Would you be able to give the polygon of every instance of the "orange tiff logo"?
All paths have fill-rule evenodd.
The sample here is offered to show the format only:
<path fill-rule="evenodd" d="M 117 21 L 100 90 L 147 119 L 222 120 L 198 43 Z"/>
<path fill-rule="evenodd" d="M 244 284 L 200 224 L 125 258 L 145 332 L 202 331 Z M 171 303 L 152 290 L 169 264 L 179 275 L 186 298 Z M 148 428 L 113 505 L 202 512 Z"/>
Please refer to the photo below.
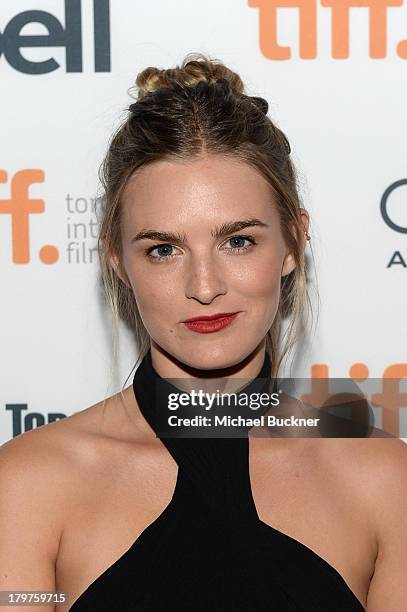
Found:
<path fill-rule="evenodd" d="M 299 12 L 299 54 L 302 59 L 315 59 L 317 55 L 317 0 L 248 0 L 248 7 L 259 9 L 259 39 L 261 51 L 266 58 L 277 60 L 286 60 L 291 58 L 291 47 L 280 46 L 277 41 L 277 10 L 284 8 L 296 8 Z M 321 0 L 321 6 L 331 10 L 331 34 L 332 40 L 331 49 L 332 57 L 336 59 L 344 59 L 349 57 L 349 37 L 351 8 L 367 8 L 369 17 L 369 54 L 371 58 L 378 59 L 387 57 L 387 16 L 388 8 L 403 6 L 404 0 Z M 400 58 L 407 59 L 407 40 L 403 39 L 397 44 L 396 51 Z"/>
<path fill-rule="evenodd" d="M 11 220 L 12 252 L 12 262 L 18 264 L 25 264 L 30 262 L 30 235 L 29 218 L 31 214 L 36 214 L 43 213 L 45 209 L 45 204 L 43 199 L 33 199 L 29 197 L 29 187 L 34 183 L 43 183 L 45 175 L 43 170 L 39 169 L 24 169 L 15 173 L 11 180 L 10 189 L 10 195 L 9 199 L 0 199 L 0 214 L 10 214 Z M 60 254 L 56 246 L 47 244 L 42 246 L 39 252 L 39 257 L 42 262 L 46 264 L 54 264 L 58 259 Z M 7 183 L 9 178 L 6 171 L 0 169 L 0 183 Z"/>
<path fill-rule="evenodd" d="M 371 394 L 370 403 L 374 406 L 380 408 L 382 421 L 381 429 L 386 432 L 398 437 L 400 436 L 400 413 L 402 408 L 407 408 L 407 393 L 401 391 L 400 386 L 402 380 L 407 378 L 407 363 L 398 363 L 386 367 L 383 373 L 381 392 Z M 314 364 L 311 368 L 311 390 L 309 394 L 305 394 L 300 398 L 305 402 L 316 407 L 324 406 L 332 397 L 329 387 L 329 377 L 328 379 L 329 367 L 325 364 Z M 369 374 L 369 369 L 367 365 L 363 363 L 355 363 L 350 367 L 349 372 L 350 379 L 356 382 L 363 382 L 368 380 Z M 369 402 L 369 397 L 362 393 L 358 396 Z"/>

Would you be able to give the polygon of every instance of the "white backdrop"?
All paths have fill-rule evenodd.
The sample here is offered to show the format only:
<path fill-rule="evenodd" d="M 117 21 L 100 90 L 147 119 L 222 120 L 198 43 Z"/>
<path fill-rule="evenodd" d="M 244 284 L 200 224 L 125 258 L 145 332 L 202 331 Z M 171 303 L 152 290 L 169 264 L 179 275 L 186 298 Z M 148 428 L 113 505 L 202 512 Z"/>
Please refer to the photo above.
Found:
<path fill-rule="evenodd" d="M 374 0 L 367 7 L 349 9 L 349 54 L 338 58 L 346 36 L 346 29 L 339 30 L 333 1 L 208 0 L 204 3 L 176 0 L 122 0 L 110 3 L 105 0 L 86 0 L 2 0 L 0 10 L 1 159 L 0 168 L 1 352 L 0 442 L 42 423 L 82 409 L 119 390 L 135 361 L 138 352 L 132 336 L 122 329 L 118 375 L 110 379 L 112 326 L 100 286 L 96 253 L 95 227 L 92 201 L 98 190 L 97 170 L 110 136 L 130 100 L 126 92 L 140 70 L 147 66 L 170 67 L 181 62 L 186 52 L 199 51 L 220 59 L 242 76 L 250 95 L 261 95 L 270 102 L 270 115 L 287 134 L 301 178 L 303 203 L 311 215 L 310 233 L 316 260 L 321 309 L 317 332 L 293 370 L 297 376 L 310 377 L 316 364 L 324 364 L 330 377 L 349 377 L 352 365 L 361 363 L 380 391 L 383 376 L 407 377 L 407 191 L 406 142 L 407 128 L 406 43 L 399 43 L 407 33 L 407 7 L 401 1 L 380 15 Z M 291 49 L 291 57 L 282 60 L 273 42 L 273 5 L 276 9 L 277 44 Z M 27 197 L 37 200 L 37 213 L 23 215 Z M 384 192 L 393 185 L 385 207 L 389 218 L 385 223 L 380 206 Z M 399 415 L 403 431 L 407 431 L 407 394 Z M 22 46 L 36 41 L 20 37 L 44 35 L 31 48 Z M 314 58 L 312 54 L 313 23 L 316 28 Z M 52 65 L 38 64 L 53 57 Z M 315 22 L 308 16 L 315 6 Z M 304 18 L 301 36 L 298 17 Z"/>

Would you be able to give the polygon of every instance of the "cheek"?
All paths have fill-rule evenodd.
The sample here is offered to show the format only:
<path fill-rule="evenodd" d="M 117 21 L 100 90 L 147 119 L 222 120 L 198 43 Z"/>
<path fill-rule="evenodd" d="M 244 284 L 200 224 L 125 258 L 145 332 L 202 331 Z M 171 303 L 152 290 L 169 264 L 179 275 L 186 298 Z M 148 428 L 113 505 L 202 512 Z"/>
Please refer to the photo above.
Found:
<path fill-rule="evenodd" d="M 177 304 L 176 300 L 179 289 L 169 275 L 163 273 L 154 275 L 148 270 L 140 270 L 129 275 L 136 303 L 143 322 L 150 321 L 159 317 L 162 319 L 165 314 L 176 308 Z"/>
<path fill-rule="evenodd" d="M 241 269 L 236 279 L 237 283 L 235 287 L 240 288 L 241 293 L 245 295 L 249 298 L 253 298 L 269 300 L 273 301 L 273 297 L 279 299 L 281 278 L 280 274 L 281 266 L 276 257 L 260 259 Z"/>
<path fill-rule="evenodd" d="M 280 299 L 281 278 L 280 273 L 281 268 L 280 261 L 275 258 L 266 258 L 266 260 L 258 260 L 254 268 L 247 270 L 241 283 L 239 291 L 242 297 L 242 302 L 246 304 L 248 312 L 254 315 L 247 320 L 253 325 L 252 332 L 264 336 L 271 327 L 277 313 Z"/>

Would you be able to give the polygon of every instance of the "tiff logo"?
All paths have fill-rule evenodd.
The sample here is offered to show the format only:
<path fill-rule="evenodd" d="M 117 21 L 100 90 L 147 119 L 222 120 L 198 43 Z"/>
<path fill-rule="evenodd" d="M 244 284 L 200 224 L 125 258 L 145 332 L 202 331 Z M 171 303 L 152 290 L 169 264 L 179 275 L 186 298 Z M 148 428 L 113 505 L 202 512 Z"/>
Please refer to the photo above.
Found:
<path fill-rule="evenodd" d="M 286 60 L 291 58 L 291 48 L 279 45 L 277 41 L 277 13 L 279 9 L 294 8 L 299 11 L 299 56 L 303 59 L 315 59 L 317 55 L 317 0 L 248 0 L 249 8 L 259 8 L 259 42 L 261 51 L 266 58 L 277 60 Z M 387 26 L 388 8 L 403 7 L 404 0 L 321 0 L 321 6 L 331 10 L 331 51 L 333 59 L 345 59 L 349 57 L 349 44 L 350 16 L 353 9 L 364 8 L 368 10 L 369 28 L 369 54 L 371 58 L 378 59 L 387 57 Z M 398 56 L 403 59 L 407 59 L 407 40 L 403 39 L 398 42 L 396 49 Z"/>
<path fill-rule="evenodd" d="M 42 10 L 29 10 L 19 13 L 12 18 L 0 34 L 0 58 L 3 54 L 10 66 L 22 73 L 36 75 L 48 73 L 58 69 L 61 65 L 52 57 L 43 61 L 29 61 L 21 53 L 21 48 L 36 47 L 65 47 L 66 55 L 66 73 L 83 72 L 82 43 L 82 21 L 81 0 L 65 0 L 65 28 L 53 14 Z M 109 0 L 93 0 L 94 57 L 94 72 L 110 72 L 110 23 Z M 25 35 L 21 34 L 22 29 L 29 23 L 40 23 L 47 29 L 47 34 L 35 35 Z"/>
<path fill-rule="evenodd" d="M 11 180 L 9 199 L 0 199 L 0 214 L 9 214 L 11 218 L 12 252 L 12 262 L 18 264 L 25 264 L 30 262 L 30 237 L 29 218 L 30 214 L 40 214 L 44 212 L 45 208 L 45 204 L 43 199 L 33 199 L 29 197 L 29 188 L 32 183 L 44 183 L 44 171 L 40 169 L 24 169 L 15 173 Z M 59 251 L 56 246 L 48 244 L 42 246 L 39 252 L 39 257 L 43 264 L 54 264 L 59 259 Z M 0 170 L 0 183 L 7 183 L 8 178 L 7 174 L 4 170 Z"/>

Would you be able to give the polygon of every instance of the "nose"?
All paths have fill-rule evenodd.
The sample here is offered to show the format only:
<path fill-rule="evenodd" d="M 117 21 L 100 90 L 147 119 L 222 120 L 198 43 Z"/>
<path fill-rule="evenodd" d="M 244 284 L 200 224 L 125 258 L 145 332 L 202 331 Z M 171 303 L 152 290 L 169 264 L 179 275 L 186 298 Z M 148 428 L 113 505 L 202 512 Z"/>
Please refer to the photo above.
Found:
<path fill-rule="evenodd" d="M 217 296 L 226 294 L 227 290 L 227 285 L 224 272 L 214 259 L 210 256 L 205 257 L 201 256 L 191 256 L 186 272 L 185 281 L 185 294 L 187 298 L 196 300 L 203 304 L 210 304 Z"/>

